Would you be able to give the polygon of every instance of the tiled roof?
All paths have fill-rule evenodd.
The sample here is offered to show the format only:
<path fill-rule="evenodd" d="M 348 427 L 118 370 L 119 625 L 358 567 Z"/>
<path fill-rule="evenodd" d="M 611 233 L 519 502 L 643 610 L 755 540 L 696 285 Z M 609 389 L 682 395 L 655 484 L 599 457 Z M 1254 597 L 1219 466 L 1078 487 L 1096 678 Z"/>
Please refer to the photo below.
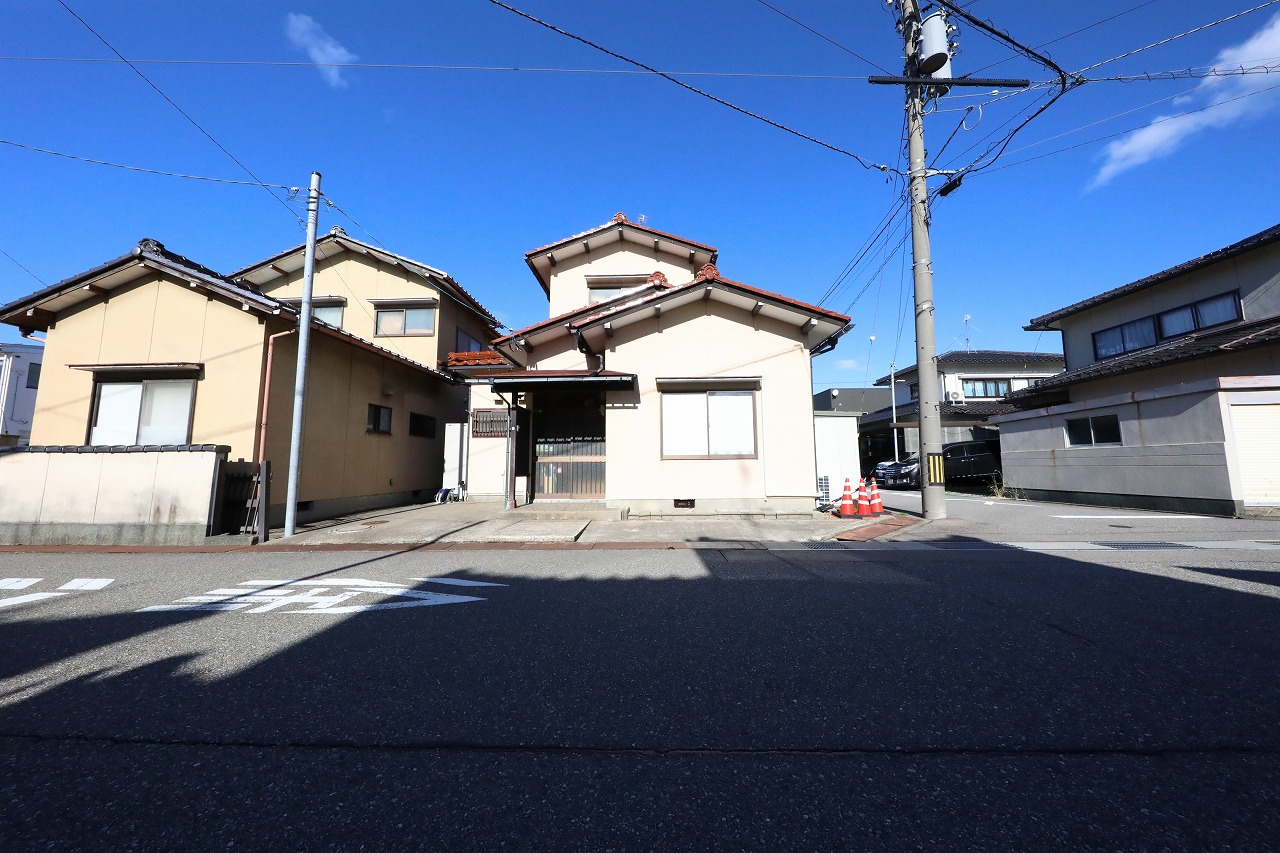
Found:
<path fill-rule="evenodd" d="M 1276 225 L 1238 242 L 1173 267 L 1036 318 L 1023 328 L 1029 331 L 1053 329 L 1050 324 L 1062 318 L 1130 294 L 1280 240 L 1280 225 Z"/>
<path fill-rule="evenodd" d="M 583 369 L 565 369 L 561 370 L 526 370 L 490 375 L 485 378 L 494 380 L 513 379 L 584 379 L 593 378 L 612 379 L 635 378 L 634 374 L 609 370 L 595 371 Z"/>
<path fill-rule="evenodd" d="M 563 245 L 584 239 L 602 231 L 622 225 L 660 237 L 671 239 L 687 245 L 699 248 L 713 255 L 718 252 L 715 248 L 689 239 L 655 229 L 643 224 L 630 222 L 622 212 L 616 214 L 610 221 L 569 237 L 558 240 L 552 243 L 527 252 L 525 257 L 528 257 L 552 250 Z"/>
<path fill-rule="evenodd" d="M 1098 362 L 1040 380 L 1030 387 L 1013 392 L 1004 399 L 1021 403 L 1052 390 L 1064 388 L 1072 384 L 1236 351 L 1280 341 L 1280 317 L 1271 317 L 1260 320 L 1237 323 L 1225 328 L 1219 328 L 1195 333 L 1148 348 Z"/>
<path fill-rule="evenodd" d="M 940 410 L 942 415 L 966 416 L 970 419 L 983 419 L 993 415 L 1009 413 L 1016 410 L 1016 406 L 1007 403 L 992 401 L 988 402 L 972 402 L 964 404 L 940 403 Z M 893 416 L 893 407 L 861 416 L 858 420 L 859 426 L 890 422 Z M 905 418 L 915 419 L 918 414 L 918 402 L 911 402 L 896 406 L 897 419 L 901 421 Z"/>
<path fill-rule="evenodd" d="M 1064 357 L 1061 353 L 988 350 L 951 350 L 937 357 L 937 363 L 949 365 L 982 364 L 1064 364 Z M 899 378 L 916 371 L 917 365 L 913 364 L 897 371 L 893 376 Z M 891 377 L 887 374 L 873 382 L 875 386 L 888 385 Z"/>
<path fill-rule="evenodd" d="M 475 352 L 452 352 L 447 354 L 446 366 L 450 368 L 485 366 L 511 366 L 511 362 L 499 353 L 491 350 L 486 350 Z"/>

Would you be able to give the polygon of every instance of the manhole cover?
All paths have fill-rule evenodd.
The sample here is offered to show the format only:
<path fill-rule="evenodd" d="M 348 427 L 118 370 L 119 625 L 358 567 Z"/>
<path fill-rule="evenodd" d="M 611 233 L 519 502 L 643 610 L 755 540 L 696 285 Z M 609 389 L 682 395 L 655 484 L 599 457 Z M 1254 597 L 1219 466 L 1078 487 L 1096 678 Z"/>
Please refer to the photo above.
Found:
<path fill-rule="evenodd" d="M 1092 542 L 1092 544 L 1119 550 L 1152 550 L 1195 549 L 1195 546 L 1170 542 Z"/>
<path fill-rule="evenodd" d="M 803 543 L 806 548 L 812 550 L 844 550 L 846 546 L 839 542 L 823 541 L 817 542 L 807 542 Z"/>

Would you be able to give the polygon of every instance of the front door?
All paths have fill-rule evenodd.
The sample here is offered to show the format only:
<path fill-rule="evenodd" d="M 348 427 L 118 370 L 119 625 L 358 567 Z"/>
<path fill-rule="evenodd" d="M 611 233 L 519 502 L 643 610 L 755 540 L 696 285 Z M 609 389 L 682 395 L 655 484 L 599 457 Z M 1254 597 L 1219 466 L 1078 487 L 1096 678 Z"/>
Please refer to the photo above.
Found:
<path fill-rule="evenodd" d="M 603 394 L 599 392 L 566 394 L 550 392 L 536 392 L 533 401 L 534 487 L 535 499 L 603 499 L 605 495 L 605 423 Z"/>

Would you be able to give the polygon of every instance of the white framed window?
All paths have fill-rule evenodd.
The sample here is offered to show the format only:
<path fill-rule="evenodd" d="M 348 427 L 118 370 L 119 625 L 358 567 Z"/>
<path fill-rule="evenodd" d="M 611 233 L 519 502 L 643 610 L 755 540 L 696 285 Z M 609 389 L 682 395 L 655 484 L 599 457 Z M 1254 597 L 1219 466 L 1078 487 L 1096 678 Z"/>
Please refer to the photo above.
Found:
<path fill-rule="evenodd" d="M 661 454 L 663 458 L 750 458 L 757 456 L 755 414 L 755 392 L 751 390 L 726 390 L 686 391 L 661 392 L 662 444 Z"/>
<path fill-rule="evenodd" d="M 390 308 L 376 310 L 375 335 L 380 336 L 427 336 L 435 334 L 435 307 L 422 307 L 418 308 Z"/>
<path fill-rule="evenodd" d="M 648 276 L 643 274 L 633 275 L 587 276 L 586 281 L 588 289 L 588 304 L 597 304 L 608 301 L 646 284 Z"/>
<path fill-rule="evenodd" d="M 102 381 L 95 384 L 88 444 L 93 445 L 188 444 L 190 440 L 195 386 L 195 379 L 148 379 L 137 381 Z"/>
<path fill-rule="evenodd" d="M 319 305 L 313 307 L 313 318 L 338 328 L 342 327 L 344 306 L 337 304 L 332 304 L 328 305 Z"/>

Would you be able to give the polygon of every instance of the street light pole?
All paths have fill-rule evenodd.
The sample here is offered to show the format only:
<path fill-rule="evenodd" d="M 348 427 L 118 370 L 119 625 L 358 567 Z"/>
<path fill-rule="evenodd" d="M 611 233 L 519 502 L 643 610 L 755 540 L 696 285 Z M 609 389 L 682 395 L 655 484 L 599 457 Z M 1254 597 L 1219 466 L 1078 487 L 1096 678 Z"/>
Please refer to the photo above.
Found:
<path fill-rule="evenodd" d="M 945 488 L 941 458 L 942 434 L 940 419 L 940 391 L 937 372 L 931 256 L 928 219 L 927 167 L 923 128 L 924 84 L 913 82 L 906 85 L 906 106 L 909 135 L 909 195 L 911 208 L 916 334 L 919 424 L 923 513 L 926 519 L 946 519 Z M 923 75 L 918 66 L 917 49 L 922 23 L 917 0 L 897 0 L 906 49 L 905 78 L 918 79 Z"/>
<path fill-rule="evenodd" d="M 897 434 L 896 401 L 896 381 L 894 377 L 895 374 L 896 364 L 891 361 L 890 370 L 891 416 L 890 434 L 893 445 L 893 459 L 896 464 L 899 460 Z"/>

